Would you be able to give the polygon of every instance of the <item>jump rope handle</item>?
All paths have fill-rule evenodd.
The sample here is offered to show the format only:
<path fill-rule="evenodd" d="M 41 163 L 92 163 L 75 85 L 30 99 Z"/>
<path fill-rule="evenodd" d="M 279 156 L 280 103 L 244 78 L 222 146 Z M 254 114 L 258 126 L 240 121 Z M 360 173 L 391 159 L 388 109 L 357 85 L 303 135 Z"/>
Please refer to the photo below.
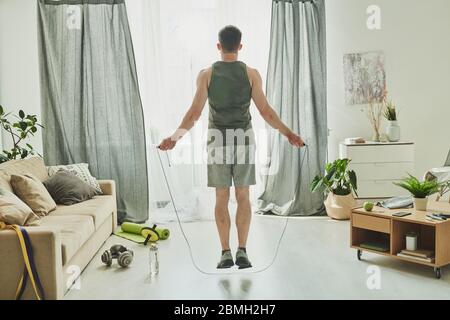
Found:
<path fill-rule="evenodd" d="M 168 152 L 166 152 L 167 162 L 168 160 L 168 166 L 171 167 L 171 163 L 170 158 Z M 156 145 L 157 151 L 158 152 L 162 151 L 161 150 L 159 145 Z"/>

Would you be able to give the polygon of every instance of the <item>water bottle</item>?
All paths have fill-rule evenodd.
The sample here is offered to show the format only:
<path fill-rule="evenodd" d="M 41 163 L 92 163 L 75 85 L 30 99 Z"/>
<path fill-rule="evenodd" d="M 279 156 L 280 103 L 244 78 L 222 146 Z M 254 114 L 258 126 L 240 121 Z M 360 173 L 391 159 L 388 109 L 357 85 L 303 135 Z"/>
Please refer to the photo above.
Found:
<path fill-rule="evenodd" d="M 158 250 L 158 248 L 156 244 L 155 243 L 151 243 L 150 245 L 149 252 L 149 257 L 150 275 L 152 276 L 156 276 L 159 272 Z"/>

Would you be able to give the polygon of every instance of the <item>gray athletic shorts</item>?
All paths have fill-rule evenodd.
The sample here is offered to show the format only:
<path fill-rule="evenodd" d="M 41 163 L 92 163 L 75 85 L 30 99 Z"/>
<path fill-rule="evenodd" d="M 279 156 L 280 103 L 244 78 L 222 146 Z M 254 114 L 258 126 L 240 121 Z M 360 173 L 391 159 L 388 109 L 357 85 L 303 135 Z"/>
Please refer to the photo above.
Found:
<path fill-rule="evenodd" d="M 207 146 L 208 158 L 207 170 L 208 176 L 208 187 L 214 187 L 218 188 L 235 186 L 240 187 L 254 185 L 256 184 L 255 173 L 255 152 L 256 148 L 253 130 L 231 129 L 222 130 L 208 129 L 208 142 Z M 221 134 L 223 138 L 219 138 Z"/>

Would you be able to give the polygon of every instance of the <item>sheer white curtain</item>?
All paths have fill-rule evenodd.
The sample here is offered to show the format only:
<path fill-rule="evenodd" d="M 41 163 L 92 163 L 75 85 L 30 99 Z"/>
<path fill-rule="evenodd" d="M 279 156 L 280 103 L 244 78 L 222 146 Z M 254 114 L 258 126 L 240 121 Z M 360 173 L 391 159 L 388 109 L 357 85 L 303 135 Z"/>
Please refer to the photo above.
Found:
<path fill-rule="evenodd" d="M 258 69 L 264 78 L 266 73 L 270 40 L 271 0 L 128 0 L 127 7 L 137 65 L 139 81 L 145 116 L 148 148 L 150 203 L 151 208 L 169 199 L 155 147 L 161 138 L 171 134 L 190 105 L 196 89 L 196 78 L 200 70 L 209 66 L 220 58 L 216 47 L 218 31 L 224 26 L 230 24 L 238 26 L 243 33 L 243 47 L 239 59 Z M 190 220 L 213 217 L 214 192 L 206 187 L 206 165 L 194 164 L 193 150 L 199 150 L 205 155 L 205 136 L 201 134 L 207 127 L 208 105 L 190 137 L 183 138 L 182 144 L 173 151 L 168 153 L 171 159 L 184 159 L 185 163 L 166 167 L 171 187 L 184 220 Z M 256 109 L 252 107 L 253 124 L 256 129 L 264 126 Z M 168 206 L 166 218 L 173 218 Z M 254 189 L 252 194 L 255 199 L 259 190 Z M 166 155 L 162 154 L 165 165 L 167 165 Z M 160 215 L 155 219 L 161 219 Z"/>

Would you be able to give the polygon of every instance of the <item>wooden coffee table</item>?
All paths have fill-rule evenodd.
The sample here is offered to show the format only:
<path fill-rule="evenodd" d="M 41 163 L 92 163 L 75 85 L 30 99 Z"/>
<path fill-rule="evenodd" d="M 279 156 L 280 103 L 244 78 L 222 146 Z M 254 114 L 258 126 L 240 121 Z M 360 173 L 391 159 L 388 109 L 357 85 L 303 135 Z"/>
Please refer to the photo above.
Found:
<path fill-rule="evenodd" d="M 450 219 L 443 221 L 431 221 L 427 220 L 426 215 L 432 213 L 443 213 L 450 214 L 450 204 L 445 202 L 430 202 L 428 208 L 427 212 L 409 209 L 390 210 L 375 206 L 372 212 L 368 212 L 362 208 L 353 209 L 351 216 L 351 234 L 350 239 L 352 248 L 357 249 L 357 258 L 361 260 L 362 252 L 365 251 L 383 255 L 397 259 L 429 266 L 434 268 L 435 275 L 438 280 L 441 276 L 441 267 L 445 266 L 450 264 Z M 406 233 L 415 232 L 418 236 L 418 249 L 431 250 L 435 252 L 434 262 L 427 262 L 398 256 L 396 255 L 406 248 Z M 389 249 L 386 252 L 364 248 L 359 245 L 366 242 L 377 243 Z M 392 214 L 396 212 L 404 212 L 404 211 L 413 213 L 405 217 L 394 217 Z"/>

